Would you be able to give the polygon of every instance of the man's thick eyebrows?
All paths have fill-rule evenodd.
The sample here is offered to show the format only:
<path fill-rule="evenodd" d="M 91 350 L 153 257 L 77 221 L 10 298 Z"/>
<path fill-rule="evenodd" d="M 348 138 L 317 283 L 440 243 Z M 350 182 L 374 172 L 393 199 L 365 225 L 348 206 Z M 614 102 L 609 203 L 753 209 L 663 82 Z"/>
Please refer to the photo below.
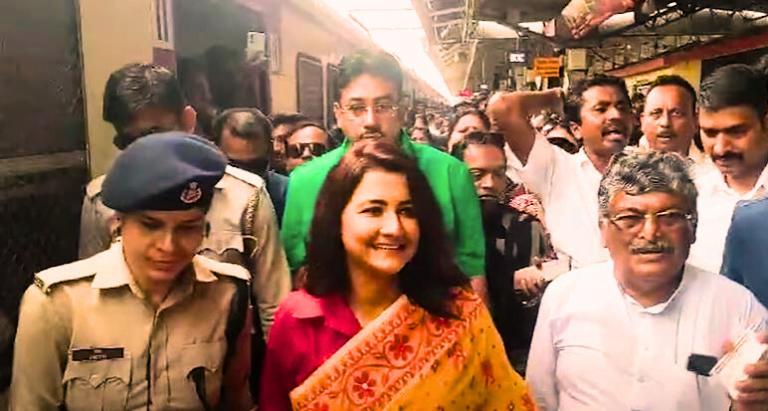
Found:
<path fill-rule="evenodd" d="M 375 102 L 388 101 L 394 101 L 398 100 L 391 95 L 385 95 L 383 96 L 375 97 L 372 99 L 356 96 L 350 97 L 348 100 L 349 103 L 364 103 L 367 101 L 371 100 Z"/>
<path fill-rule="evenodd" d="M 744 123 L 739 123 L 737 124 L 733 124 L 726 127 L 705 127 L 700 125 L 700 129 L 704 134 L 708 135 L 724 133 L 731 133 L 737 131 L 741 131 L 749 128 L 749 125 Z"/>
<path fill-rule="evenodd" d="M 395 98 L 391 95 L 387 95 L 385 96 L 381 96 L 374 99 L 375 102 L 383 102 L 381 101 L 388 102 L 393 102 L 397 100 L 396 98 Z"/>
<path fill-rule="evenodd" d="M 589 106 L 592 107 L 602 107 L 609 106 L 613 104 L 613 100 L 601 99 L 590 103 Z"/>

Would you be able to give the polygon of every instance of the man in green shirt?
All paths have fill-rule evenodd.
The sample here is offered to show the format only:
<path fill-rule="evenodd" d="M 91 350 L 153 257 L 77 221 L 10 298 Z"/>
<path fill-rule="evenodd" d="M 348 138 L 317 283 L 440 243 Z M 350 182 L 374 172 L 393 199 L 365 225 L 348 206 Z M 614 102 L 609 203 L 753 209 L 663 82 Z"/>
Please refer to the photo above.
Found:
<path fill-rule="evenodd" d="M 290 177 L 282 229 L 284 244 L 290 267 L 294 272 L 304 264 L 306 253 L 306 245 L 318 194 L 328 173 L 339 161 L 354 142 L 368 138 L 398 141 L 405 152 L 415 157 L 421 170 L 426 176 L 441 207 L 447 232 L 453 242 L 458 266 L 472 279 L 473 287 L 479 295 L 485 297 L 484 239 L 480 209 L 472 177 L 463 163 L 447 154 L 426 145 L 412 143 L 406 133 L 402 131 L 403 114 L 398 105 L 401 95 L 403 76 L 398 62 L 390 55 L 378 52 L 360 51 L 344 58 L 340 64 L 338 81 L 339 87 L 339 100 L 335 105 L 335 117 L 346 138 L 340 147 L 294 170 Z"/>

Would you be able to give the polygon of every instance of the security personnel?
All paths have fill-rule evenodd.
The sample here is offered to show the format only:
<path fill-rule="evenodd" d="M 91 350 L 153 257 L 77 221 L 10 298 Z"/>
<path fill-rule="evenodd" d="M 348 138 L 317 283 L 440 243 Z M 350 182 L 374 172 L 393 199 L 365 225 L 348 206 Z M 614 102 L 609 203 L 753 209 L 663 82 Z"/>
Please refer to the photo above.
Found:
<path fill-rule="evenodd" d="M 205 214 L 211 205 L 215 187 L 225 173 L 226 159 L 210 142 L 182 133 L 167 133 L 140 138 L 121 154 L 102 185 L 103 204 L 118 213 L 120 240 L 94 257 L 40 272 L 23 297 L 16 341 L 11 389 L 11 409 L 37 411 L 70 410 L 245 410 L 251 408 L 248 380 L 250 335 L 248 271 L 240 266 L 218 262 L 196 254 L 207 232 Z"/>
<path fill-rule="evenodd" d="M 210 230 L 200 249 L 203 254 L 218 261 L 241 265 L 252 274 L 252 295 L 258 307 L 262 336 L 266 337 L 279 304 L 290 291 L 291 279 L 274 209 L 262 177 L 229 165 L 224 176 L 214 188 L 213 198 L 207 217 Z M 163 131 L 179 130 L 192 132 L 196 124 L 196 111 L 185 103 L 179 83 L 172 72 L 156 65 L 133 63 L 125 66 L 112 73 L 105 86 L 103 119 L 115 127 L 114 145 L 121 151 L 146 135 Z M 87 186 L 82 208 L 79 247 L 79 257 L 83 260 L 109 248 L 118 223 L 114 211 L 105 206 L 103 195 L 104 175 L 91 181 Z"/>

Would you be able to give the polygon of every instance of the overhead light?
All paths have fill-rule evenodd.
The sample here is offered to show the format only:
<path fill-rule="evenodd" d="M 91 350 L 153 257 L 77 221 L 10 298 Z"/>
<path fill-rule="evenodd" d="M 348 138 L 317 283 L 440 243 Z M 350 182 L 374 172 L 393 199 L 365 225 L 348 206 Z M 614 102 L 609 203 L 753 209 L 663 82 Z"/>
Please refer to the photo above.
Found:
<path fill-rule="evenodd" d="M 671 8 L 677 6 L 677 3 L 675 2 L 671 2 L 667 4 L 667 7 Z"/>
<path fill-rule="evenodd" d="M 425 50 L 423 43 L 426 39 L 426 33 L 418 15 L 413 7 L 412 0 L 389 0 L 385 2 L 378 0 L 323 0 L 336 11 L 356 21 L 367 30 L 372 40 L 384 49 L 398 56 L 404 66 L 413 72 L 446 98 L 450 98 L 451 94 L 440 71 Z M 442 34 L 437 27 L 433 25 L 437 34 L 443 37 L 449 33 Z"/>

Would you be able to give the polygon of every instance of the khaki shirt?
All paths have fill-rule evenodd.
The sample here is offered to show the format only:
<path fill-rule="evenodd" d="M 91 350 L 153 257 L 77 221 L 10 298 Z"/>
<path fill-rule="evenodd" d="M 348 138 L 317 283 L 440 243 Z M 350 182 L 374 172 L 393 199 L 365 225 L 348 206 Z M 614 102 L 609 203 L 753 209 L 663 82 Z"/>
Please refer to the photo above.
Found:
<path fill-rule="evenodd" d="M 279 304 L 291 289 L 291 278 L 274 209 L 263 180 L 259 176 L 228 165 L 224 178 L 216 185 L 211 206 L 206 216 L 211 230 L 203 243 L 202 249 L 205 256 L 221 261 L 240 265 L 248 269 L 252 277 L 252 294 L 257 304 L 263 332 L 267 336 Z M 118 225 L 114 211 L 103 205 L 101 198 L 102 176 L 91 181 L 86 188 L 86 195 L 82 206 L 79 251 L 79 258 L 85 259 L 109 248 Z"/>
<path fill-rule="evenodd" d="M 70 411 L 105 410 L 193 410 L 214 409 L 221 395 L 247 396 L 247 373 L 236 380 L 237 387 L 225 384 L 222 391 L 223 381 L 233 381 L 224 374 L 228 342 L 225 334 L 238 281 L 248 282 L 248 273 L 243 268 L 197 256 L 157 311 L 147 303 L 142 292 L 137 286 L 123 258 L 122 245 L 118 242 L 108 250 L 91 258 L 40 272 L 23 297 L 16 342 L 11 390 L 11 410 L 36 411 L 59 410 L 62 404 Z M 248 339 L 240 337 L 231 355 L 248 350 Z M 192 378 L 193 370 L 204 373 L 204 385 L 196 385 Z M 250 330 L 244 316 L 241 335 L 248 335 Z M 203 390 L 209 408 L 204 407 L 198 392 Z"/>

